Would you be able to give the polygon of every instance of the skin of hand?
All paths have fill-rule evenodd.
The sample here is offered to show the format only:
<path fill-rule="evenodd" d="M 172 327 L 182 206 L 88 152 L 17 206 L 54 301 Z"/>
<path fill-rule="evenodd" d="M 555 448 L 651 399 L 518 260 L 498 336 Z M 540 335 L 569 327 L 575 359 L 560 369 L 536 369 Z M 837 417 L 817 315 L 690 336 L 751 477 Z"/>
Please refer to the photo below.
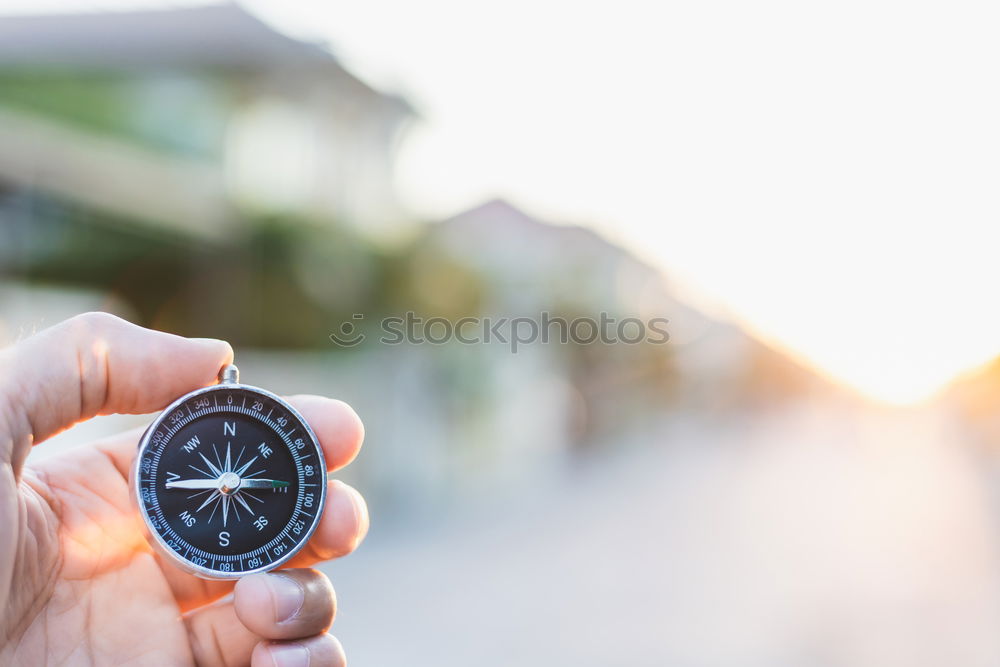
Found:
<path fill-rule="evenodd" d="M 160 410 L 185 393 L 214 383 L 219 369 L 233 360 L 229 344 L 211 339 L 188 339 L 144 329 L 104 313 L 88 313 L 54 326 L 0 352 L 0 665 L 251 665 L 255 667 L 346 664 L 341 645 L 327 632 L 335 613 L 335 594 L 328 579 L 309 565 L 353 552 L 368 530 L 368 513 L 361 495 L 345 484 L 331 480 L 322 520 L 309 544 L 290 562 L 290 569 L 248 576 L 234 582 L 207 581 L 181 572 L 159 558 L 145 542 L 129 493 L 129 472 L 141 431 L 133 431 L 26 466 L 29 449 L 74 424 L 97 415 L 117 413 L 143 414 Z M 344 403 L 317 396 L 288 397 L 310 424 L 320 439 L 330 471 L 344 466 L 357 456 L 364 430 L 356 414 Z"/>

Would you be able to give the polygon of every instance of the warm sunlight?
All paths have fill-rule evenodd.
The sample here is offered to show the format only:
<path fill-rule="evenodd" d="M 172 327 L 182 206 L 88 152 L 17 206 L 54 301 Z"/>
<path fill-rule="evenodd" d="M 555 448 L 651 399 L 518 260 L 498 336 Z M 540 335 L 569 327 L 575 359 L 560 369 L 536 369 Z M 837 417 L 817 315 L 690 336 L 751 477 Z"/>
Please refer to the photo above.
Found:
<path fill-rule="evenodd" d="M 406 94 L 421 115 L 398 156 L 397 181 L 408 206 L 433 220 L 499 195 L 546 219 L 592 225 L 719 302 L 755 330 L 806 357 L 821 369 L 876 398 L 903 403 L 927 397 L 953 376 L 1000 353 L 1000 319 L 991 303 L 1000 272 L 994 258 L 998 170 L 1000 101 L 990 68 L 1000 57 L 991 21 L 973 20 L 947 7 L 888 1 L 812 5 L 778 0 L 761 3 L 724 2 L 621 7 L 620 25 L 609 25 L 602 5 L 511 3 L 489 16 L 458 0 L 415 3 L 376 2 L 344 4 L 252 1 L 247 5 L 286 31 L 330 41 L 339 58 L 377 85 Z"/>
<path fill-rule="evenodd" d="M 623 26 L 610 27 L 603 10 L 573 4 L 571 25 L 560 3 L 510 7 L 489 17 L 490 31 L 471 21 L 464 3 L 442 0 L 430 6 L 364 3 L 325 10 L 301 2 L 267 14 L 293 29 L 320 31 L 375 80 L 411 92 L 423 117 L 401 155 L 400 182 L 415 207 L 445 215 L 487 195 L 500 195 L 551 219 L 592 224 L 717 300 L 752 327 L 803 355 L 827 372 L 879 399 L 902 403 L 926 397 L 955 375 L 1000 353 L 1000 319 L 991 303 L 1000 272 L 993 256 L 998 205 L 992 194 L 998 176 L 1000 101 L 989 68 L 1000 56 L 989 21 L 970 22 L 949 7 L 886 1 L 807 5 L 791 2 L 641 5 L 622 12 Z"/>
<path fill-rule="evenodd" d="M 744 0 L 584 3 L 566 0 L 317 2 L 300 0 L 0 0 L 0 416 L 0 665 L 125 664 L 517 666 L 700 665 L 705 667 L 1000 664 L 1000 307 L 1000 196 L 1000 5 L 979 0 L 953 2 Z"/>
<path fill-rule="evenodd" d="M 984 220 L 981 231 L 954 224 L 951 244 L 936 235 L 900 224 L 896 230 L 883 223 L 882 242 L 866 244 L 861 216 L 854 225 L 847 224 L 800 256 L 778 253 L 765 259 L 740 254 L 739 248 L 749 246 L 750 238 L 736 238 L 724 252 L 713 253 L 707 241 L 704 255 L 687 267 L 680 257 L 681 277 L 694 282 L 699 278 L 711 293 L 725 296 L 731 311 L 762 337 L 790 349 L 831 376 L 876 399 L 896 403 L 911 403 L 927 398 L 959 374 L 991 360 L 1000 350 L 1000 312 L 990 306 L 995 285 L 1000 284 L 1000 271 L 990 257 L 994 245 Z M 784 228 L 774 220 L 754 226 L 771 238 L 790 239 L 797 235 L 794 223 Z M 884 238 L 894 235 L 905 240 L 892 258 L 870 249 L 894 245 Z M 787 246 L 808 244 L 801 236 Z M 917 220 L 919 211 L 908 212 Z"/>

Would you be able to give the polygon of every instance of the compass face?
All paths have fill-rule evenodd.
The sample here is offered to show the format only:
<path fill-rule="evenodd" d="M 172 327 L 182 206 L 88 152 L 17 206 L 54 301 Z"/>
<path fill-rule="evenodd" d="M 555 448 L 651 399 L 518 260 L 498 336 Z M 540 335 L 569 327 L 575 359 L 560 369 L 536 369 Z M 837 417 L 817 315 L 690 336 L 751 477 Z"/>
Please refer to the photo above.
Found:
<path fill-rule="evenodd" d="M 313 432 L 293 408 L 271 393 L 247 385 L 223 384 L 189 394 L 172 405 L 153 423 L 141 441 L 135 471 L 137 502 L 155 545 L 181 567 L 207 578 L 234 578 L 275 568 L 290 559 L 311 536 L 324 504 L 326 483 L 324 457 Z"/>

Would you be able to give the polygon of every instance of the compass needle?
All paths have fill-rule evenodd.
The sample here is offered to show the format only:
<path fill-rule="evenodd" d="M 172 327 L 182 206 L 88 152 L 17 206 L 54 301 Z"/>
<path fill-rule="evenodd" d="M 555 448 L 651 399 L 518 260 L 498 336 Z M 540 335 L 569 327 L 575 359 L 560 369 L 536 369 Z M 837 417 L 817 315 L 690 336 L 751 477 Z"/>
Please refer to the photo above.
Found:
<path fill-rule="evenodd" d="M 165 483 L 165 488 L 170 489 L 176 488 L 185 489 L 215 489 L 218 485 L 218 481 L 215 479 L 194 479 L 190 480 L 179 480 L 169 481 Z"/>
<path fill-rule="evenodd" d="M 290 486 L 289 482 L 277 480 L 256 478 L 244 478 L 241 483 L 243 488 L 262 489 L 275 489 L 286 488 Z"/>
<path fill-rule="evenodd" d="M 141 439 L 131 482 L 139 511 L 148 530 L 148 539 L 166 561 L 192 574 L 209 579 L 235 579 L 251 573 L 281 568 L 303 548 L 315 531 L 325 502 L 324 457 L 317 438 L 294 407 L 270 392 L 240 383 L 234 367 L 228 366 L 217 384 L 193 391 L 177 400 L 155 419 Z"/>

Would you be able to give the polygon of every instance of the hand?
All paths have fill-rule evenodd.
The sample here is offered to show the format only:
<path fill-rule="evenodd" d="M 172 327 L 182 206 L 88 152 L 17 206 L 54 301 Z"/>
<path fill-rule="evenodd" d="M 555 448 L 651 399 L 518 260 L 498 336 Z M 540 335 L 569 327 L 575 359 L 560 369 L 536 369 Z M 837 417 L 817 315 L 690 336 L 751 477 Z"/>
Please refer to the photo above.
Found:
<path fill-rule="evenodd" d="M 100 414 L 120 413 L 143 414 L 161 409 L 183 394 L 214 382 L 218 370 L 233 359 L 229 345 L 218 340 L 188 339 L 143 329 L 109 315 L 96 313 L 78 316 L 0 352 L 0 665 L 66 664 L 245 665 L 256 667 L 346 664 L 340 644 L 326 632 L 334 617 L 335 597 L 328 579 L 307 565 L 352 552 L 368 530 L 368 515 L 362 496 L 341 482 L 331 482 L 323 518 L 309 544 L 290 562 L 294 569 L 245 577 L 236 583 L 201 580 L 176 569 L 153 553 L 142 536 L 129 496 L 128 479 L 140 432 L 134 431 L 29 466 L 23 464 L 30 448 L 75 423 Z M 343 403 L 313 395 L 288 398 L 309 422 L 320 439 L 330 470 L 340 468 L 356 457 L 364 429 L 354 412 Z"/>

